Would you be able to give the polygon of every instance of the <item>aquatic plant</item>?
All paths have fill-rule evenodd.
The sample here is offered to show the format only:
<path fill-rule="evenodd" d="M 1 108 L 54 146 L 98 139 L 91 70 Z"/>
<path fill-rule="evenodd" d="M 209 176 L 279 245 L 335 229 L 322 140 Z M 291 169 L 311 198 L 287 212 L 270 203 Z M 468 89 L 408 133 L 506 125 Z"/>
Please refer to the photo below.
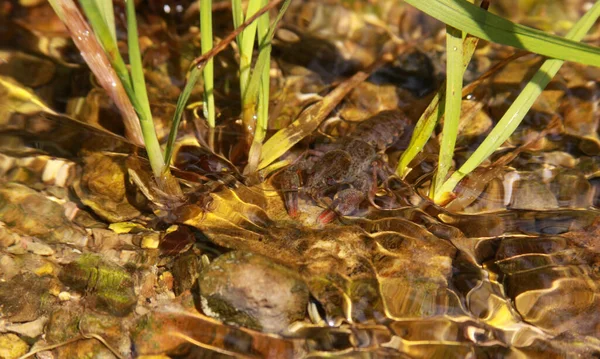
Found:
<path fill-rule="evenodd" d="M 248 134 L 247 138 L 253 138 L 248 156 L 248 164 L 245 170 L 247 174 L 255 172 L 259 162 L 263 140 L 265 139 L 268 122 L 268 110 L 270 90 L 270 64 L 271 44 L 276 26 L 286 12 L 291 0 L 285 0 L 274 22 L 270 25 L 268 13 L 260 16 L 257 22 L 244 29 L 237 37 L 240 59 L 239 63 L 240 79 L 240 89 L 242 108 L 242 122 L 245 130 Z M 259 7 L 267 7 L 268 0 L 248 0 L 246 14 L 243 13 L 241 0 L 232 0 L 232 10 L 234 26 L 237 30 L 244 20 L 255 14 Z M 256 34 L 258 38 L 258 46 L 259 54 L 252 69 L 252 60 Z"/>
<path fill-rule="evenodd" d="M 123 115 L 129 138 L 135 143 L 145 145 L 153 173 L 159 185 L 170 194 L 179 195 L 178 187 L 173 185 L 169 169 L 178 127 L 186 104 L 201 74 L 204 81 L 204 113 L 210 128 L 215 127 L 214 82 L 214 67 L 212 57 L 224 49 L 223 44 L 213 52 L 212 15 L 212 0 L 199 0 L 202 48 L 202 54 L 209 57 L 202 61 L 195 61 L 188 74 L 188 81 L 178 100 L 165 150 L 163 155 L 155 130 L 147 94 L 140 52 L 134 1 L 126 1 L 127 29 L 129 61 L 129 70 L 118 50 L 116 36 L 113 5 L 112 1 L 90 0 L 81 0 L 80 4 L 91 26 L 91 31 L 72 0 L 50 0 L 52 7 L 71 33 L 74 40 L 91 69 L 114 100 Z M 268 10 L 281 1 L 268 4 L 266 0 L 250 0 L 245 17 L 239 0 L 234 0 L 232 8 L 240 57 L 241 98 L 243 111 L 242 117 L 253 141 L 249 156 L 249 168 L 251 172 L 255 171 L 260 157 L 260 148 L 266 132 L 268 117 L 270 60 L 271 44 L 275 28 L 292 0 L 285 1 L 275 21 L 270 24 Z M 259 39 L 259 55 L 251 72 L 251 66 L 256 35 Z M 232 40 L 225 39 L 225 45 Z M 93 61 L 97 57 L 103 61 Z"/>
<path fill-rule="evenodd" d="M 433 132 L 436 123 L 445 115 L 437 171 L 431 185 L 430 195 L 436 203 L 444 204 L 451 200 L 455 186 L 493 153 L 516 129 L 540 94 L 560 68 L 565 60 L 598 66 L 600 57 L 600 48 L 578 43 L 593 25 L 600 14 L 600 3 L 595 3 L 579 21 L 574 25 L 564 39 L 535 29 L 513 23 L 496 15 L 490 13 L 464 0 L 405 0 L 409 4 L 447 24 L 447 75 L 446 86 L 440 90 L 419 120 L 417 124 L 408 149 L 403 154 L 397 168 L 397 173 L 403 177 L 407 172 L 409 163 L 424 146 Z M 483 39 L 519 48 L 553 58 L 545 61 L 498 123 L 468 160 L 448 178 L 448 173 L 451 167 L 457 134 L 462 95 L 462 79 L 464 71 L 474 51 L 477 42 L 467 37 L 467 33 Z M 482 5 L 487 7 L 487 0 Z"/>
<path fill-rule="evenodd" d="M 516 129 L 535 100 L 566 59 L 590 65 L 600 64 L 600 48 L 578 43 L 593 25 L 600 12 L 600 4 L 595 4 L 564 38 L 511 22 L 486 11 L 488 1 L 483 1 L 482 9 L 464 0 L 406 0 L 407 3 L 445 23 L 447 27 L 447 80 L 417 123 L 409 147 L 403 154 L 398 164 L 397 173 L 402 177 L 408 173 L 410 163 L 422 149 L 431 136 L 437 123 L 444 117 L 438 168 L 431 185 L 430 196 L 438 203 L 446 203 L 453 195 L 454 187 L 494 152 Z M 129 56 L 129 70 L 119 52 L 116 43 L 114 17 L 111 1 L 79 0 L 95 36 L 90 36 L 83 18 L 77 18 L 77 9 L 71 0 L 51 0 L 54 9 L 70 30 L 90 67 L 113 98 L 123 114 L 130 139 L 136 143 L 145 145 L 153 172 L 159 183 L 173 183 L 169 171 L 179 124 L 187 102 L 195 85 L 202 75 L 204 84 L 203 110 L 210 129 L 215 127 L 214 82 L 213 57 L 235 39 L 239 53 L 241 117 L 246 133 L 248 163 L 244 173 L 250 174 L 270 166 L 280 167 L 286 164 L 272 164 L 286 151 L 311 132 L 352 87 L 350 83 L 357 83 L 367 72 L 352 79 L 309 109 L 290 127 L 282 129 L 263 145 L 268 124 L 269 80 L 271 43 L 276 26 L 292 0 L 285 0 L 275 21 L 270 23 L 267 11 L 283 1 L 249 0 L 244 14 L 241 0 L 232 0 L 232 15 L 235 31 L 213 48 L 211 0 L 199 0 L 202 47 L 202 56 L 194 61 L 188 73 L 186 84 L 178 100 L 165 150 L 163 155 L 155 132 L 146 91 L 139 47 L 134 2 L 126 1 Z M 463 73 L 475 50 L 479 38 L 519 48 L 551 58 L 545 62 L 504 116 L 473 155 L 457 170 L 451 171 L 460 113 Z M 103 70 L 106 61 L 95 61 L 93 54 L 100 47 L 104 49 L 107 60 L 113 66 Z M 96 40 L 101 45 L 85 44 L 86 40 Z M 257 43 L 258 56 L 253 55 Z"/>
<path fill-rule="evenodd" d="M 79 1 L 91 27 L 91 31 L 72 0 L 50 0 L 51 5 L 59 17 L 68 28 L 74 41 L 81 51 L 84 58 L 102 85 L 109 93 L 121 111 L 126 125 L 129 129 L 128 134 L 129 139 L 137 139 L 142 138 L 157 183 L 165 193 L 177 196 L 181 195 L 180 189 L 175 183 L 170 173 L 168 164 L 165 160 L 156 133 L 148 99 L 141 58 L 134 4 L 131 0 L 126 2 L 128 44 L 130 69 L 128 69 L 118 49 L 117 44 L 112 1 L 90 0 Z M 125 97 L 120 89 L 111 93 L 113 88 L 117 89 L 124 88 Z M 139 140 L 133 142 L 139 144 Z"/>
<path fill-rule="evenodd" d="M 204 90 L 204 98 L 203 103 L 204 115 L 210 128 L 214 128 L 216 115 L 215 111 L 214 94 L 214 63 L 213 59 L 208 59 L 203 70 Z M 203 54 L 205 54 L 213 48 L 212 13 L 212 0 L 199 0 L 200 6 L 201 48 Z"/>

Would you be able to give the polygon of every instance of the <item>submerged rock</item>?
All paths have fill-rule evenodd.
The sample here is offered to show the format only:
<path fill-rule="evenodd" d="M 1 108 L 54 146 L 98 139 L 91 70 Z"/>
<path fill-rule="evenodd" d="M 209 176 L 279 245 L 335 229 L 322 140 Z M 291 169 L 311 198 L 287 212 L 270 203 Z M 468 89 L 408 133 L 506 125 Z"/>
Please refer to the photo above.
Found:
<path fill-rule="evenodd" d="M 308 287 L 297 274 L 288 268 L 273 262 L 267 258 L 256 254 L 234 251 L 223 255 L 214 260 L 209 266 L 202 271 L 199 281 L 203 311 L 208 315 L 230 324 L 234 324 L 268 332 L 280 332 L 285 330 L 292 322 L 304 319 L 309 295 Z"/>
<path fill-rule="evenodd" d="M 80 334 L 79 327 L 79 322 L 82 311 L 78 309 L 74 309 L 60 308 L 52 313 L 49 318 L 45 331 L 46 339 L 51 344 L 63 342 L 75 337 Z"/>
<path fill-rule="evenodd" d="M 26 342 L 21 339 L 15 334 L 5 334 L 0 336 L 0 358 L 5 359 L 13 359 L 18 358 L 27 353 L 29 348 Z"/>
<path fill-rule="evenodd" d="M 5 223 L 7 227 L 17 233 L 39 238 L 49 243 L 62 243 L 73 244 L 79 246 L 84 246 L 87 241 L 87 237 L 84 231 L 72 224 L 67 218 L 64 213 L 64 208 L 59 204 L 47 198 L 43 195 L 25 186 L 13 183 L 0 185 L 0 221 Z"/>
<path fill-rule="evenodd" d="M 56 298 L 51 293 L 52 289 L 59 283 L 52 277 L 48 276 L 40 277 L 31 273 L 25 273 L 17 275 L 7 282 L 0 282 L 0 317 L 14 323 L 21 322 L 27 322 L 35 320 L 56 302 Z"/>
<path fill-rule="evenodd" d="M 56 351 L 56 359 L 85 358 L 112 359 L 116 359 L 116 356 L 105 346 L 96 339 L 83 339 L 60 346 Z"/>
<path fill-rule="evenodd" d="M 61 345 L 53 350 L 57 358 L 116 358 L 105 345 L 94 339 L 70 341 L 84 333 L 89 336 L 93 334 L 103 339 L 112 348 L 120 353 L 123 357 L 127 357 L 130 352 L 131 344 L 129 336 L 122 334 L 127 332 L 126 326 L 126 322 L 110 315 L 104 315 L 80 308 L 62 308 L 52 313 L 46 327 L 46 338 L 49 345 L 69 342 L 64 345 Z"/>
<path fill-rule="evenodd" d="M 44 328 L 49 318 L 45 316 L 40 316 L 37 320 L 25 323 L 21 323 L 9 324 L 4 327 L 9 332 L 15 333 L 22 336 L 31 338 L 35 338 L 43 334 Z"/>
<path fill-rule="evenodd" d="M 132 219 L 140 215 L 139 211 L 129 203 L 127 196 L 126 180 L 127 172 L 125 164 L 125 158 L 116 158 L 99 153 L 93 153 L 84 158 L 85 163 L 80 181 L 74 184 L 74 188 L 77 194 L 83 203 L 88 206 L 99 216 L 111 222 L 120 222 Z"/>
<path fill-rule="evenodd" d="M 174 280 L 174 291 L 175 295 L 179 295 L 185 291 L 191 289 L 198 278 L 201 266 L 200 261 L 198 256 L 191 252 L 183 255 L 176 259 L 172 269 Z"/>
<path fill-rule="evenodd" d="M 159 306 L 149 313 L 139 318 L 131 329 L 132 347 L 135 353 L 140 357 L 165 358 L 169 357 L 186 358 L 237 357 L 268 358 L 298 358 L 307 356 L 306 347 L 303 343 L 303 339 L 288 338 L 225 325 L 199 313 L 195 307 L 192 294 L 187 292 L 170 302 Z"/>
<path fill-rule="evenodd" d="M 556 198 L 547 185 L 538 179 L 519 179 L 513 186 L 513 194 L 510 206 L 513 209 L 547 210 L 558 208 L 558 203 Z"/>
<path fill-rule="evenodd" d="M 0 226 L 0 248 L 8 248 L 20 240 L 19 236 L 11 231 L 7 229 Z"/>
<path fill-rule="evenodd" d="M 115 264 L 105 261 L 100 256 L 89 254 L 82 256 L 77 260 L 70 263 L 64 268 L 59 277 L 61 281 L 73 288 L 80 291 L 90 291 L 95 302 L 97 309 L 108 312 L 117 316 L 124 316 L 131 312 L 137 301 L 134 290 L 133 280 L 130 274 L 126 270 Z"/>

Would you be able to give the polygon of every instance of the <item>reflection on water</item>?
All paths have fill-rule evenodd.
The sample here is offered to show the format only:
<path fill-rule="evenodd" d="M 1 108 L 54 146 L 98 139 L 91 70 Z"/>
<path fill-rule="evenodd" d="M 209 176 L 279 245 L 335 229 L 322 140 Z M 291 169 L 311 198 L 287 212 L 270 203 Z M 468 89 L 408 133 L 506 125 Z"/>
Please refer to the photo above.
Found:
<path fill-rule="evenodd" d="M 142 151 L 120 137 L 120 123 L 112 104 L 95 87 L 74 51 L 70 51 L 66 35 L 51 17 L 46 26 L 35 20 L 48 15 L 46 3 L 2 7 L 0 15 L 10 14 L 14 30 L 0 22 L 0 37 L 6 41 L 0 54 L 0 318 L 7 325 L 0 338 L 25 347 L 53 345 L 56 358 L 164 355 L 175 358 L 250 357 L 316 357 L 497 358 L 600 357 L 600 223 L 598 219 L 600 144 L 597 134 L 597 70 L 568 63 L 542 96 L 519 129 L 485 165 L 460 184 L 457 198 L 444 209 L 433 205 L 422 195 L 430 180 L 436 148 L 435 138 L 414 164 L 405 182 L 394 177 L 381 184 L 371 203 L 362 203 L 355 217 L 339 218 L 336 223 L 318 227 L 314 222 L 329 198 L 318 205 L 304 193 L 299 194 L 300 217 L 292 220 L 287 214 L 280 191 L 269 180 L 258 185 L 245 184 L 240 172 L 245 160 L 231 105 L 237 97 L 234 53 L 226 53 L 217 65 L 220 72 L 217 101 L 222 113 L 213 152 L 208 150 L 196 107 L 182 128 L 174 169 L 186 192 L 187 203 L 168 211 L 155 202 Z M 273 130 L 288 124 L 302 110 L 350 73 L 371 63 L 386 41 L 406 41 L 408 51 L 356 88 L 339 107 L 338 116 L 354 123 L 385 109 L 402 108 L 414 121 L 429 101 L 428 95 L 443 78 L 441 25 L 396 2 L 295 3 L 274 42 Z M 152 1 L 141 28 L 150 50 L 148 75 L 159 131 L 164 135 L 184 71 L 193 55 L 193 31 L 165 39 L 157 29 L 174 25 L 152 9 L 165 9 Z M 463 106 L 469 115 L 460 133 L 457 165 L 461 164 L 511 102 L 538 59 L 527 57 L 511 62 L 473 92 Z M 335 118 L 288 154 L 292 162 L 306 151 L 335 146 L 335 138 L 348 133 L 353 125 Z M 565 21 L 576 18 L 582 4 L 575 0 L 570 6 L 519 2 L 519 11 L 540 27 L 562 31 L 538 15 L 565 13 Z M 472 80 L 512 53 L 510 49 L 482 44 L 465 77 Z M 392 166 L 404 148 L 397 144 L 383 156 Z M 516 2 L 502 1 L 497 10 L 506 11 Z M 35 67 L 31 76 L 23 76 L 23 68 Z M 284 294 L 288 291 L 298 294 L 292 302 Z"/>

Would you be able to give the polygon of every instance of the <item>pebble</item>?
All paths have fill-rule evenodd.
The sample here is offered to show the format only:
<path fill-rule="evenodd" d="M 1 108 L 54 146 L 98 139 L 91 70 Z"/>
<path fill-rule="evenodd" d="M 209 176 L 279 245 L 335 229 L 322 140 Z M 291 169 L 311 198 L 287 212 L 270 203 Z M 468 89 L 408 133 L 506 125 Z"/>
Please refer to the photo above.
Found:
<path fill-rule="evenodd" d="M 36 320 L 24 323 L 18 323 L 10 324 L 6 325 L 4 329 L 7 331 L 31 338 L 35 338 L 39 336 L 43 333 L 45 325 L 48 321 L 48 316 L 41 316 Z"/>
<path fill-rule="evenodd" d="M 148 249 L 156 249 L 159 247 L 160 239 L 160 233 L 158 232 L 153 232 L 143 236 L 141 243 L 141 248 Z"/>

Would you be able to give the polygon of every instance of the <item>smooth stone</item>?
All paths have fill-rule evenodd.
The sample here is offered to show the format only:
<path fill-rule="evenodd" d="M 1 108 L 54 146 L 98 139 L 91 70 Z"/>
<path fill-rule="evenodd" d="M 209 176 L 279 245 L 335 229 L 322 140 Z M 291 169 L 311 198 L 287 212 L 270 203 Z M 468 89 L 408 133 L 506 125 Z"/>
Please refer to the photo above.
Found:
<path fill-rule="evenodd" d="M 31 338 L 35 338 L 43 334 L 44 328 L 48 320 L 48 316 L 41 316 L 36 320 L 29 322 L 24 323 L 10 324 L 5 326 L 5 330 L 27 337 Z"/>
<path fill-rule="evenodd" d="M 68 309 L 66 306 L 55 311 L 50 316 L 45 331 L 45 339 L 51 344 L 64 342 L 79 335 L 79 319 L 82 314 L 82 309 Z"/>
<path fill-rule="evenodd" d="M 66 217 L 64 213 L 64 208 L 59 204 L 47 198 L 43 195 L 27 187 L 13 183 L 8 183 L 0 186 L 0 221 L 4 222 L 8 228 L 18 234 L 22 234 L 38 238 L 48 243 L 61 243 L 72 244 L 78 246 L 84 246 L 87 242 L 87 236 L 84 231 L 71 223 Z"/>
<path fill-rule="evenodd" d="M 558 202 L 554 194 L 550 190 L 548 186 L 539 179 L 526 179 L 522 180 L 518 180 L 513 186 L 513 193 L 510 205 L 510 209 L 537 210 L 549 210 L 558 208 Z"/>
<path fill-rule="evenodd" d="M 140 211 L 128 202 L 126 182 L 127 170 L 123 158 L 116 158 L 99 153 L 92 153 L 84 157 L 85 163 L 80 181 L 75 183 L 73 187 L 82 203 L 90 207 L 97 215 L 106 220 L 112 222 L 121 222 L 129 220 L 140 215 Z"/>
<path fill-rule="evenodd" d="M 131 357 L 131 341 L 126 328 L 127 322 L 111 315 L 105 315 L 82 308 L 69 308 L 63 307 L 52 313 L 46 327 L 46 339 L 49 344 L 57 344 L 66 342 L 81 335 L 81 333 L 93 334 L 101 338 L 124 357 Z M 116 358 L 105 345 L 94 339 L 89 340 L 78 340 L 55 348 L 56 358 Z"/>
<path fill-rule="evenodd" d="M 265 257 L 248 252 L 233 251 L 220 256 L 201 272 L 199 282 L 202 308 L 204 313 L 227 323 L 246 327 L 267 332 L 281 332 L 287 329 L 292 322 L 304 319 L 309 297 L 308 287 L 296 272 Z"/>

